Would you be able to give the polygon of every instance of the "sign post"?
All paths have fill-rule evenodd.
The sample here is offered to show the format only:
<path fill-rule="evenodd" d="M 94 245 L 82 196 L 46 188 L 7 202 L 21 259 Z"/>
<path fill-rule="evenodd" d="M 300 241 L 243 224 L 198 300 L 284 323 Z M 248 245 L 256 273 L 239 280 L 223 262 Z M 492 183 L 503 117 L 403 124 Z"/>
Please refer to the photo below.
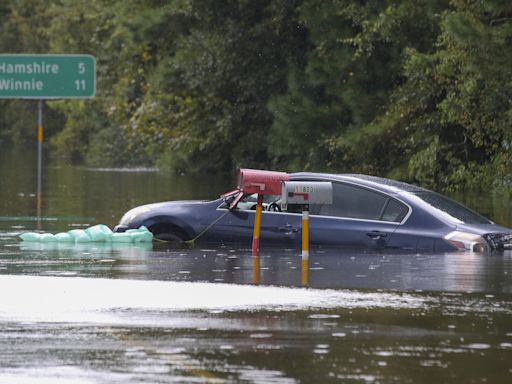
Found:
<path fill-rule="evenodd" d="M 38 105 L 38 132 L 37 136 L 38 144 L 38 156 L 37 179 L 37 217 L 39 218 L 41 217 L 42 199 L 42 157 L 43 131 L 43 100 L 39 98 Z"/>
<path fill-rule="evenodd" d="M 90 98 L 94 96 L 96 91 L 96 60 L 92 55 L 78 54 L 0 54 L 0 98 L 11 99 L 38 99 L 38 127 L 37 131 L 38 149 L 37 188 L 37 215 L 40 219 L 42 201 L 42 159 L 44 131 L 43 126 L 43 99 L 75 99 Z"/>

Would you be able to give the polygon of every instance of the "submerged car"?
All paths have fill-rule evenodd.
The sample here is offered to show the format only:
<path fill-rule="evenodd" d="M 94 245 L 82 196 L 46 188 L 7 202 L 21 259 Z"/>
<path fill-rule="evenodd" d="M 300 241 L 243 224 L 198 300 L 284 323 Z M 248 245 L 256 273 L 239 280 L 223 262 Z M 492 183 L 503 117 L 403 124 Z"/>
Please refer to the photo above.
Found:
<path fill-rule="evenodd" d="M 309 235 L 311 243 L 326 246 L 375 249 L 398 249 L 413 252 L 449 252 L 455 250 L 481 252 L 512 248 L 512 230 L 498 225 L 470 209 L 440 194 L 410 184 L 372 176 L 349 174 L 301 173 L 289 174 L 291 181 L 332 181 L 333 198 L 331 204 L 309 205 Z M 253 235 L 256 201 L 256 194 L 243 195 L 238 189 L 211 201 L 179 201 L 154 203 L 133 208 L 124 215 L 114 230 L 120 232 L 145 226 L 159 239 L 170 241 L 188 241 L 193 240 L 226 243 L 233 242 L 250 244 Z M 281 195 L 265 196 L 264 209 L 261 225 L 261 245 L 280 244 L 286 246 L 296 246 L 301 239 L 302 211 L 298 208 L 282 210 Z"/>

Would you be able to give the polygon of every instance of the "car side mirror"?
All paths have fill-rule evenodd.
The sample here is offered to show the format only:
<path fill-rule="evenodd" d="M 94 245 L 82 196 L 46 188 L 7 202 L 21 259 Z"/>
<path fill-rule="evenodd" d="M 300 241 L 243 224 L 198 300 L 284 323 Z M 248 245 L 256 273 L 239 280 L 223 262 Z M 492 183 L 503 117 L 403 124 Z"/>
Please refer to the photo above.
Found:
<path fill-rule="evenodd" d="M 225 205 L 225 209 L 226 208 L 230 209 L 231 204 L 235 198 L 237 196 L 230 195 L 232 196 L 227 196 L 223 198 L 223 201 Z"/>
<path fill-rule="evenodd" d="M 243 196 L 243 192 L 240 190 L 236 193 L 230 193 L 222 195 L 223 200 L 229 210 L 233 210 L 237 205 Z"/>

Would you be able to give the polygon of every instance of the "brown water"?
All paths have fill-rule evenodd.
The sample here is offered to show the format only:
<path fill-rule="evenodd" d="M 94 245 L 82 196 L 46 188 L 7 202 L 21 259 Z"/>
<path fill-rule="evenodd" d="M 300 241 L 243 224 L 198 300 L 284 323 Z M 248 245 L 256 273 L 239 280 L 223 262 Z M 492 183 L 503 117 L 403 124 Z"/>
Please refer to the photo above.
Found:
<path fill-rule="evenodd" d="M 150 170 L 87 169 L 49 164 L 45 167 L 42 210 L 37 218 L 35 159 L 32 154 L 0 148 L 0 383 L 262 383 L 422 383 L 443 382 L 466 383 L 509 383 L 512 379 L 512 252 L 484 255 L 456 253 L 415 255 L 365 253 L 328 249 L 313 249 L 305 288 L 298 249 L 263 248 L 259 261 L 250 256 L 250 243 L 245 247 L 200 246 L 178 249 L 160 243 L 141 246 L 29 244 L 18 241 L 17 234 L 38 228 L 52 233 L 102 223 L 113 226 L 127 209 L 145 202 L 193 198 L 209 199 L 233 187 L 233 177 L 206 175 L 166 175 Z M 457 198 L 504 226 L 512 226 L 510 197 L 467 194 Z"/>

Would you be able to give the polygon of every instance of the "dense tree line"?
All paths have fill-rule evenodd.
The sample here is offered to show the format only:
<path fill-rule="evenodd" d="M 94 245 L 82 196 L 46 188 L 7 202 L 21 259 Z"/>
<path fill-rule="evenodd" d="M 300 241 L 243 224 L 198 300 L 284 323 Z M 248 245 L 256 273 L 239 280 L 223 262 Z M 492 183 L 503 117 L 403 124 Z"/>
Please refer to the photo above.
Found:
<path fill-rule="evenodd" d="M 366 173 L 405 179 L 438 189 L 473 187 L 508 187 L 512 182 L 512 65 L 512 3 L 508 0 L 365 0 L 79 0 L 3 0 L 0 5 L 0 50 L 7 53 L 89 53 L 97 57 L 98 71 L 97 97 L 88 101 L 47 101 L 47 124 L 50 143 L 58 155 L 91 165 L 151 165 L 188 172 L 199 170 L 231 170 L 239 166 L 274 168 L 291 171 L 302 169 Z M 35 106 L 28 101 L 0 100 L 0 141 L 18 142 L 32 138 Z"/>

